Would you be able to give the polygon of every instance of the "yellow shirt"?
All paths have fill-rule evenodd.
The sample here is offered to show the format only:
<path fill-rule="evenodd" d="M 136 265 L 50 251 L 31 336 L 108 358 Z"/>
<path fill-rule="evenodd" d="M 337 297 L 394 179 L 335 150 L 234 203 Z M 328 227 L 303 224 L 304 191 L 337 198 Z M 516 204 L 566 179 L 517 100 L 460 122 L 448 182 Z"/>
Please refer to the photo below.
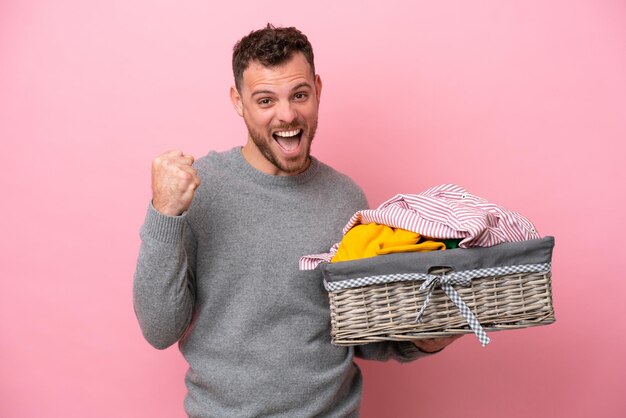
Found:
<path fill-rule="evenodd" d="M 420 234 L 402 229 L 374 223 L 369 224 L 360 224 L 350 229 L 343 238 L 334 257 L 330 260 L 332 262 L 345 261 L 371 257 L 379 255 L 401 252 L 421 252 L 439 250 L 445 250 L 447 246 L 442 242 L 426 239 L 421 241 L 422 237 Z"/>

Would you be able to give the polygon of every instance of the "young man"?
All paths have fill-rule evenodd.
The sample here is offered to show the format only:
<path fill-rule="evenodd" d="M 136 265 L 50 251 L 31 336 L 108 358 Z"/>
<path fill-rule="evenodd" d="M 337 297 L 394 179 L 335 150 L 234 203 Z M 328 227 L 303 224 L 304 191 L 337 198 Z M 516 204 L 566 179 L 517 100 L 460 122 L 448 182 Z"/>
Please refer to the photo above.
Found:
<path fill-rule="evenodd" d="M 409 361 L 447 346 L 453 339 L 368 344 L 354 349 L 331 345 L 328 300 L 318 271 L 299 271 L 298 262 L 301 255 L 324 252 L 341 238 L 341 229 L 355 211 L 368 207 L 364 194 L 353 181 L 309 155 L 317 124 L 322 81 L 315 71 L 312 47 L 304 34 L 293 28 L 275 28 L 270 25 L 239 40 L 233 51 L 235 86 L 231 88 L 232 103 L 249 130 L 246 145 L 221 153 L 212 152 L 198 160 L 177 150 L 156 157 L 152 167 L 153 198 L 141 231 L 142 242 L 134 283 L 135 310 L 143 333 L 152 346 L 163 349 L 177 342 L 189 365 L 185 409 L 190 417 L 256 417 L 260 416 L 305 417 L 315 416 L 334 417 L 358 416 L 361 393 L 361 375 L 353 360 L 354 354 L 367 359 Z"/>

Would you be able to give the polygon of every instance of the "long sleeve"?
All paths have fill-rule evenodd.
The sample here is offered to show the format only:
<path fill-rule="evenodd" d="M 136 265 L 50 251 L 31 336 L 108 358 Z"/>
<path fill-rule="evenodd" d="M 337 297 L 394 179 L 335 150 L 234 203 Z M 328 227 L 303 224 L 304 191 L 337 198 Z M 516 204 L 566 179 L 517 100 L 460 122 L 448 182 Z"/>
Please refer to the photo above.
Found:
<path fill-rule="evenodd" d="M 141 244 L 134 279 L 133 294 L 134 308 L 141 329 L 146 340 L 156 348 L 163 349 L 172 345 L 182 337 L 190 323 L 194 307 L 195 289 L 194 269 L 196 245 L 191 229 L 187 223 L 185 214 L 175 217 L 161 215 L 150 203 L 144 224 L 140 230 Z"/>

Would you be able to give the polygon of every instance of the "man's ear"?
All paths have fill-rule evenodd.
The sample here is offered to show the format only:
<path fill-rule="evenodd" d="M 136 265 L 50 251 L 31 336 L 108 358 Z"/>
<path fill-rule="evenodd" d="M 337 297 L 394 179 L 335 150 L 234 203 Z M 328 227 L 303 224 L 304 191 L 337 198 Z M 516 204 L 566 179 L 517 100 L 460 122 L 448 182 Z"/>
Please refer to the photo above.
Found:
<path fill-rule="evenodd" d="M 242 99 L 240 95 L 235 86 L 231 86 L 230 91 L 230 96 L 233 106 L 238 114 L 243 117 L 243 106 Z"/>
<path fill-rule="evenodd" d="M 316 96 L 318 103 L 320 100 L 322 88 L 322 81 L 320 76 L 316 74 L 315 79 Z"/>

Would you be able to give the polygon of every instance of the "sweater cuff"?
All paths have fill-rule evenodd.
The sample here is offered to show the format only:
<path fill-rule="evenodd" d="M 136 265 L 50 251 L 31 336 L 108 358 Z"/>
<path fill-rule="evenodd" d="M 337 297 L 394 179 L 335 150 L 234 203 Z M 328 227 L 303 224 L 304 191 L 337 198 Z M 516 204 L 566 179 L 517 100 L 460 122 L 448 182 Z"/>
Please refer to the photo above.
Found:
<path fill-rule="evenodd" d="M 414 358 L 426 353 L 419 349 L 413 342 L 409 341 L 398 341 L 398 347 L 403 356 L 407 358 Z"/>
<path fill-rule="evenodd" d="M 141 230 L 141 237 L 146 236 L 161 242 L 175 244 L 182 241 L 184 227 L 186 216 L 186 212 L 178 216 L 171 216 L 162 214 L 153 207 L 152 202 L 150 202 L 145 219 L 144 223 Z"/>
<path fill-rule="evenodd" d="M 430 355 L 435 353 L 422 351 L 411 341 L 402 341 L 398 342 L 399 350 L 404 358 L 409 361 L 421 357 Z"/>

